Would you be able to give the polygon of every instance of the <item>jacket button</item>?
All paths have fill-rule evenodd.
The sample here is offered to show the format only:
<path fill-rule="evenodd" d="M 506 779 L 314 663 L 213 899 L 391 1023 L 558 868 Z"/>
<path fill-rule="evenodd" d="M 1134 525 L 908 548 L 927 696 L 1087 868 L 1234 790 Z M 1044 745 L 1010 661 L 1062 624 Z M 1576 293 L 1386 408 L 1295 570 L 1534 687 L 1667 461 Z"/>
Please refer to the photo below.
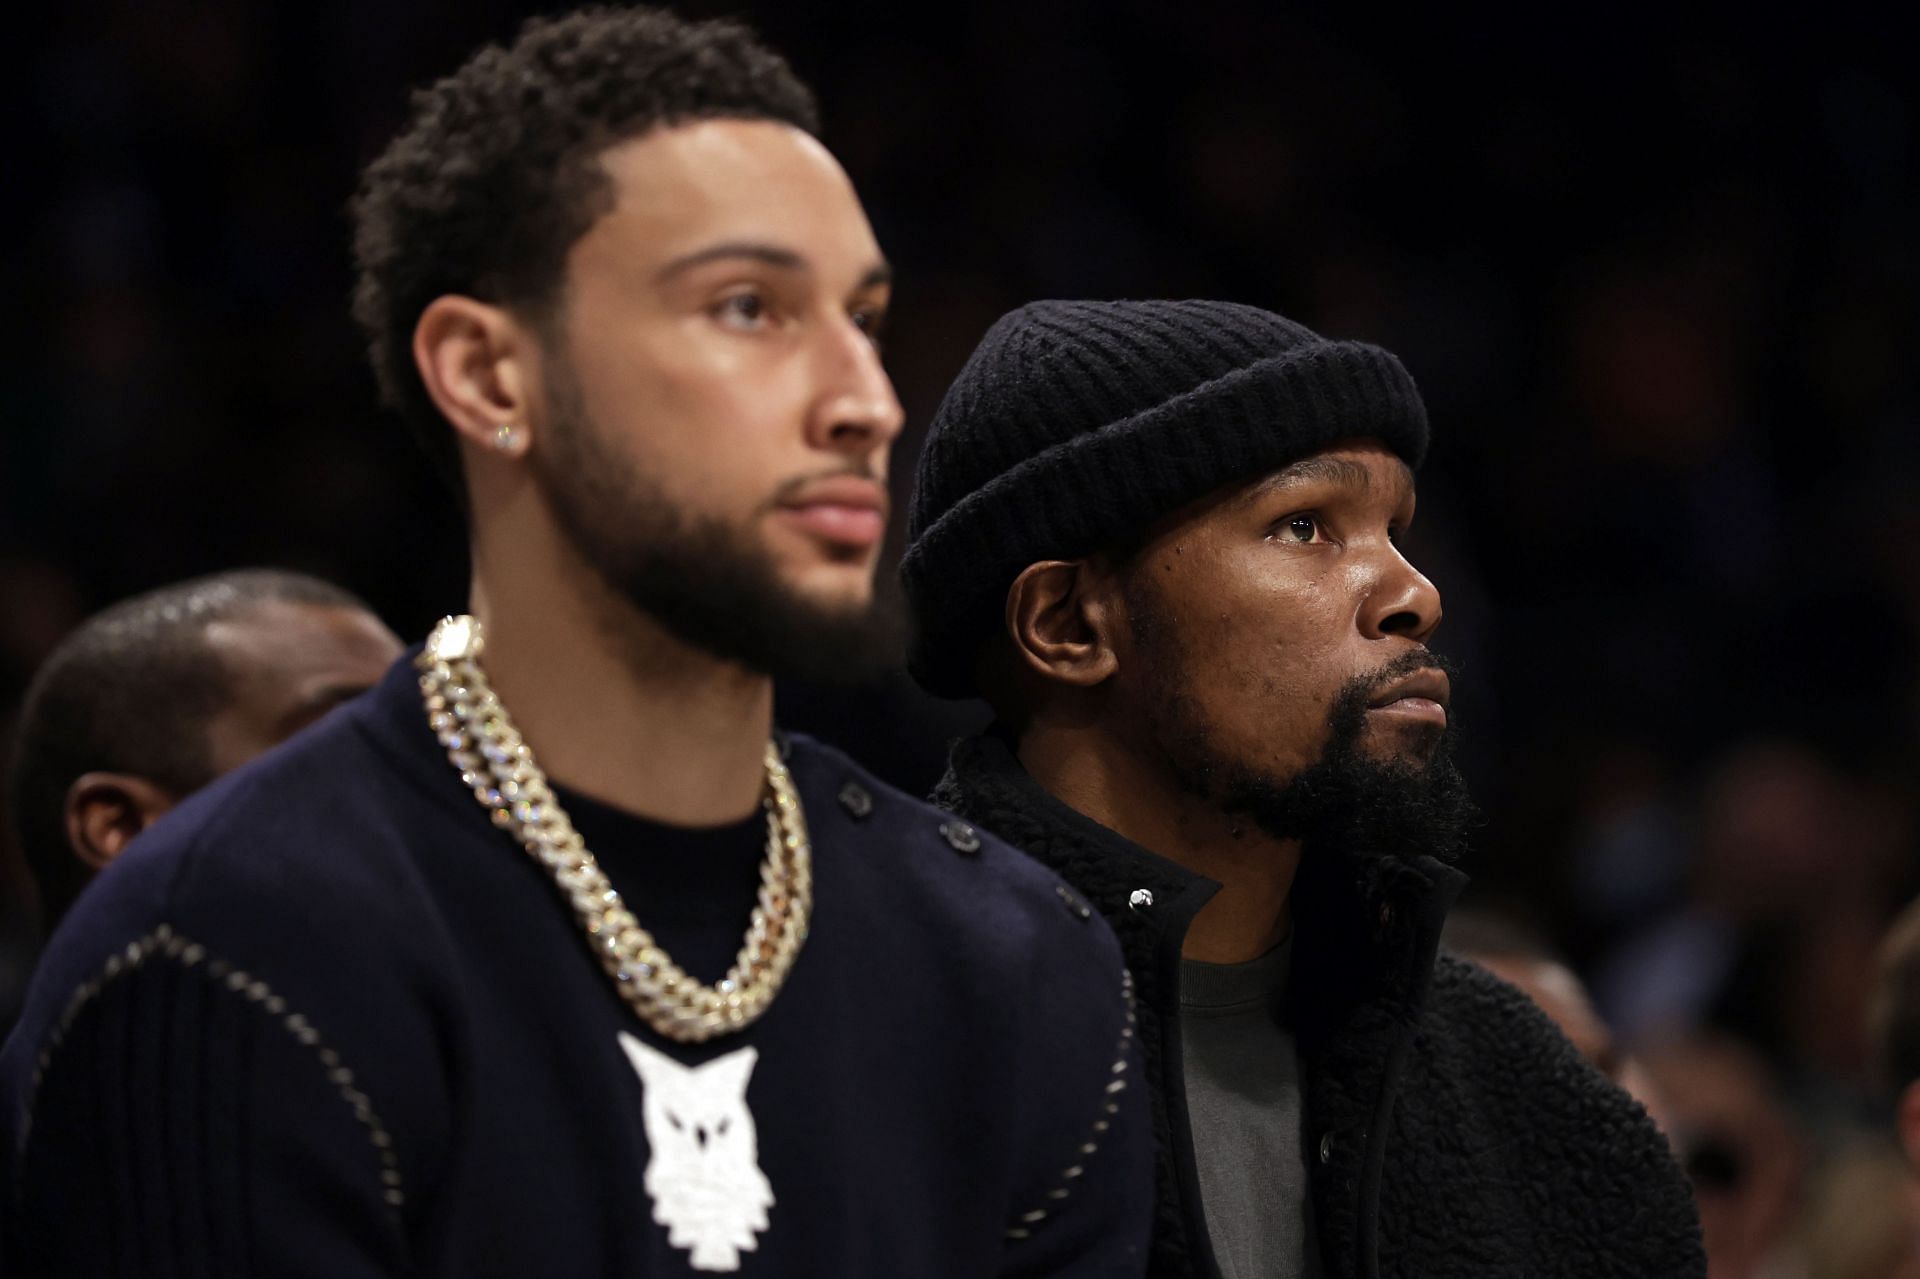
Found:
<path fill-rule="evenodd" d="M 872 813 L 874 805 L 870 793 L 858 783 L 849 781 L 841 789 L 838 795 L 839 804 L 856 820 L 864 820 Z"/>
<path fill-rule="evenodd" d="M 1128 904 L 1130 908 L 1137 911 L 1147 909 L 1153 905 L 1154 897 L 1150 890 L 1142 888 L 1132 891 L 1128 899 Z"/>
<path fill-rule="evenodd" d="M 1092 912 L 1091 906 L 1068 886 L 1061 884 L 1056 886 L 1056 894 L 1070 912 L 1083 921 L 1091 918 Z"/>
<path fill-rule="evenodd" d="M 1318 1146 L 1318 1157 L 1321 1164 L 1327 1164 L 1331 1162 L 1334 1148 L 1333 1133 L 1330 1131 L 1323 1134 Z"/>
<path fill-rule="evenodd" d="M 982 846 L 977 833 L 971 826 L 959 821 L 950 821 L 940 825 L 940 833 L 946 841 L 955 851 L 965 854 L 977 853 Z"/>

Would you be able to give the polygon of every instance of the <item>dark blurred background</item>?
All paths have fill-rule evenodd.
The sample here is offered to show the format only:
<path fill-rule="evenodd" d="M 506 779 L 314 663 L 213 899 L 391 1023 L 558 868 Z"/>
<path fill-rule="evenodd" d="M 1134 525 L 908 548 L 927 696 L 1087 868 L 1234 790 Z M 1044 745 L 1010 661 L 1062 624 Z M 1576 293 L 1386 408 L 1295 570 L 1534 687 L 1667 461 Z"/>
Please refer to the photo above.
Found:
<path fill-rule="evenodd" d="M 1915 800 L 1920 657 L 1920 432 L 1920 118 L 1909 45 L 1845 12 L 1724 24 L 1564 10 L 1534 21 L 1253 3 L 984 2 L 958 8 L 842 3 L 683 4 L 683 12 L 749 16 L 818 89 L 828 130 L 901 274 L 888 358 L 913 421 L 895 460 L 903 480 L 946 381 L 999 312 L 1037 296 L 1216 296 L 1251 302 L 1399 352 L 1426 392 L 1437 435 L 1410 549 L 1447 596 L 1441 644 L 1462 661 L 1468 771 L 1486 810 L 1469 901 L 1531 923 L 1568 956 L 1627 1045 L 1734 1043 L 1738 1064 L 1686 1068 L 1746 1077 L 1793 1158 L 1776 1177 L 1761 1150 L 1733 1151 L 1731 1179 L 1757 1266 L 1813 1248 L 1798 1212 L 1849 1135 L 1882 1122 L 1858 1029 L 1879 931 L 1920 884 L 1920 809 Z M 0 725 L 47 649 L 89 611 L 142 588 L 244 563 L 303 567 L 358 590 L 410 638 L 462 603 L 465 565 L 452 506 L 395 421 L 381 414 L 351 321 L 345 204 L 360 167 L 400 123 L 407 88 L 448 70 L 533 9 L 501 0 L 347 0 L 317 5 L 134 0 L 33 7 L 14 20 L 0 318 Z M 898 679 L 857 698 L 788 689 L 783 714 L 924 792 L 973 710 L 928 704 Z M 37 930 L 26 879 L 10 861 L 3 916 L 17 984 Z"/>

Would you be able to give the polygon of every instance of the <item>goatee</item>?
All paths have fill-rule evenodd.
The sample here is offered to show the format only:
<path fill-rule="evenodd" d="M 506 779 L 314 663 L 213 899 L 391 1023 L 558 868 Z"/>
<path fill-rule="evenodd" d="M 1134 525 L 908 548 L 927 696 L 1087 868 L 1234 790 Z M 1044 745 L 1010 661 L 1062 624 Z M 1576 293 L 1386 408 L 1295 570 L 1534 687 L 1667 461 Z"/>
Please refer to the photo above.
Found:
<path fill-rule="evenodd" d="M 1436 668 L 1454 675 L 1456 666 L 1444 656 L 1419 649 L 1341 687 L 1328 712 L 1326 747 L 1313 763 L 1289 777 L 1273 777 L 1217 752 L 1189 697 L 1176 690 L 1157 710 L 1155 735 L 1182 786 L 1228 814 L 1243 817 L 1276 838 L 1300 841 L 1304 859 L 1333 853 L 1406 858 L 1425 855 L 1449 861 L 1459 858 L 1477 813 L 1452 753 L 1457 732 L 1450 709 L 1445 730 L 1435 730 L 1422 751 L 1411 756 L 1379 758 L 1364 746 L 1369 700 L 1387 683 L 1420 668 Z"/>

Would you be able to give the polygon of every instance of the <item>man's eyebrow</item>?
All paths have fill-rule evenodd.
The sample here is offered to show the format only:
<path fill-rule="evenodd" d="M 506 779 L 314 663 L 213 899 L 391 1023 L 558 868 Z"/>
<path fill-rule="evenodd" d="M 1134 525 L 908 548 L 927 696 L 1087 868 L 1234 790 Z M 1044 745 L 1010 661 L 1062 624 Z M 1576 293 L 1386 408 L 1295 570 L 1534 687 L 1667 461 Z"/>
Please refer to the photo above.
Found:
<path fill-rule="evenodd" d="M 782 271 L 806 272 L 811 270 L 811 265 L 803 255 L 792 249 L 772 243 L 748 241 L 727 241 L 698 250 L 670 261 L 656 274 L 656 280 L 662 283 L 699 266 L 717 261 L 734 260 L 750 260 Z M 865 289 L 890 284 L 893 278 L 892 266 L 883 261 L 870 268 L 861 279 L 856 288 Z"/>
<path fill-rule="evenodd" d="M 661 268 L 656 278 L 662 282 L 694 268 L 711 262 L 732 259 L 752 260 L 781 270 L 806 271 L 809 263 L 797 252 L 783 246 L 760 242 L 732 241 L 717 244 L 689 253 L 671 261 Z"/>
<path fill-rule="evenodd" d="M 1365 496 L 1373 491 L 1373 473 L 1368 467 L 1350 459 L 1325 455 L 1316 455 L 1297 461 L 1243 490 L 1234 501 L 1235 507 L 1245 507 L 1273 493 L 1309 483 L 1325 483 L 1353 489 Z M 1411 471 L 1400 461 L 1395 472 L 1401 489 L 1411 489 Z"/>

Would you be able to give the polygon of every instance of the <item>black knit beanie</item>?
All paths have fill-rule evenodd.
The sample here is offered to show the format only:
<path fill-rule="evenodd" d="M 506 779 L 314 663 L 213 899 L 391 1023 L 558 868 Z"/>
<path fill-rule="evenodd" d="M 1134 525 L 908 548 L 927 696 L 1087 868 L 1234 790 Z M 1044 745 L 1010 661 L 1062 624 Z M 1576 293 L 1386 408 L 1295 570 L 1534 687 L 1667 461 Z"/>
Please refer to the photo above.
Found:
<path fill-rule="evenodd" d="M 983 641 L 1002 626 L 1007 589 L 1035 561 L 1081 557 L 1137 536 L 1166 514 L 1221 487 L 1265 475 L 1337 441 L 1365 437 L 1380 441 L 1417 469 L 1429 440 L 1425 410 L 1412 379 L 1393 354 L 1364 343 L 1329 341 L 1273 312 L 1215 301 L 1040 301 L 1008 313 L 990 329 L 941 403 L 919 461 L 901 573 L 915 622 L 908 667 L 928 692 L 951 697 L 974 696 L 973 668 Z"/>

